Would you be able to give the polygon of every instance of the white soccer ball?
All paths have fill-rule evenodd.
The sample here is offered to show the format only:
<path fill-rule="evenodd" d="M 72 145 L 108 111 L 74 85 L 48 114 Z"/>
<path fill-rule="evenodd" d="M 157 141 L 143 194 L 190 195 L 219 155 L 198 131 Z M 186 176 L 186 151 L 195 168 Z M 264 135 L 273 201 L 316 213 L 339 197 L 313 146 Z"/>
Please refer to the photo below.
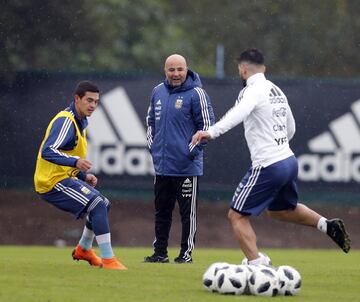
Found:
<path fill-rule="evenodd" d="M 245 295 L 251 295 L 249 287 L 249 281 L 251 274 L 260 268 L 260 266 L 250 265 L 240 265 L 243 267 L 247 270 L 247 286 L 244 292 Z"/>
<path fill-rule="evenodd" d="M 250 293 L 254 295 L 267 296 L 276 296 L 278 293 L 280 288 L 279 279 L 277 272 L 274 268 L 267 266 L 261 265 L 251 274 L 248 281 L 249 289 Z"/>
<path fill-rule="evenodd" d="M 299 291 L 301 287 L 301 276 L 299 272 L 294 268 L 293 267 L 284 265 L 285 266 L 280 266 L 277 268 L 277 272 L 279 277 L 280 286 L 279 295 L 283 295 L 288 296 L 296 295 Z"/>
<path fill-rule="evenodd" d="M 262 263 L 260 264 L 265 265 L 271 266 L 272 265 L 272 261 L 271 260 L 265 253 L 259 252 L 259 257 L 261 257 Z M 245 257 L 242 261 L 241 264 L 244 265 L 248 265 L 249 263 L 248 258 Z"/>
<path fill-rule="evenodd" d="M 217 291 L 216 283 L 215 282 L 215 278 L 218 272 L 226 269 L 230 267 L 230 264 L 229 264 L 225 262 L 217 262 L 210 265 L 203 275 L 203 284 L 206 289 L 210 291 L 215 292 Z"/>
<path fill-rule="evenodd" d="M 222 294 L 227 294 L 240 295 L 244 293 L 247 287 L 247 282 L 249 270 L 243 265 L 230 265 L 228 269 L 221 270 L 216 274 L 215 281 L 218 292 Z"/>

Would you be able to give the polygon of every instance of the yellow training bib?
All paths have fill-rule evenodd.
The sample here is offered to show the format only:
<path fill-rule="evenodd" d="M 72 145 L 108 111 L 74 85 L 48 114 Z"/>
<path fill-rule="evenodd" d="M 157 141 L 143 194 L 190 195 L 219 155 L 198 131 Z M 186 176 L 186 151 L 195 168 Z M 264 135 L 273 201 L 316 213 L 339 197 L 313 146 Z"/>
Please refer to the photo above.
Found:
<path fill-rule="evenodd" d="M 86 130 L 83 131 L 83 136 L 81 134 L 74 117 L 70 112 L 66 111 L 61 111 L 52 119 L 47 128 L 46 133 L 39 150 L 37 158 L 36 168 L 34 176 L 34 180 L 35 188 L 36 192 L 41 193 L 46 193 L 52 190 L 55 185 L 62 180 L 66 178 L 71 177 L 75 178 L 79 171 L 77 168 L 68 166 L 62 166 L 48 161 L 42 158 L 41 151 L 45 142 L 48 139 L 52 126 L 56 119 L 63 117 L 70 118 L 72 122 L 75 127 L 78 140 L 77 144 L 73 150 L 61 150 L 61 152 L 66 154 L 70 156 L 76 156 L 80 158 L 86 158 L 87 149 Z"/>

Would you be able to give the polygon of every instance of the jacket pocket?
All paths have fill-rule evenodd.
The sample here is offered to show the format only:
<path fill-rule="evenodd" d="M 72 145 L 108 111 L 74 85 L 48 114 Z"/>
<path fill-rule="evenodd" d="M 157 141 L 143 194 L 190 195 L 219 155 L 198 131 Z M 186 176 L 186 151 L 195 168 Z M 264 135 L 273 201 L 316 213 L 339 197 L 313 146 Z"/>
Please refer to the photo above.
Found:
<path fill-rule="evenodd" d="M 193 146 L 191 142 L 189 144 L 189 153 L 188 157 L 192 160 L 194 160 L 203 149 L 203 148 L 201 144 L 194 145 Z"/>

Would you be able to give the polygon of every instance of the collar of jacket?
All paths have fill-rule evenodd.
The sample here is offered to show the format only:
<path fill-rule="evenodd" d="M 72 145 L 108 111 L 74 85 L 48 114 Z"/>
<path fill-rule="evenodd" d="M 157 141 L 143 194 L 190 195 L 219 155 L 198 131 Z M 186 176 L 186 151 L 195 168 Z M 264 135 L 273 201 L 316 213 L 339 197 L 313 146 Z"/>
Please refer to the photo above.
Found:
<path fill-rule="evenodd" d="M 75 119 L 77 123 L 81 130 L 81 131 L 87 127 L 88 123 L 87 117 L 86 117 L 82 119 L 79 116 L 75 108 L 75 106 L 74 101 L 73 101 L 66 110 L 73 112 Z"/>
<path fill-rule="evenodd" d="M 251 85 L 252 84 L 259 79 L 266 79 L 264 74 L 262 73 L 257 73 L 253 75 L 248 78 L 246 82 L 247 85 Z"/>
<path fill-rule="evenodd" d="M 202 87 L 202 84 L 199 75 L 195 72 L 189 69 L 188 70 L 186 80 L 179 86 L 175 87 L 171 86 L 168 80 L 166 79 L 164 80 L 164 84 L 167 89 L 168 89 L 170 93 L 177 92 L 186 91 L 192 89 L 196 87 Z"/>

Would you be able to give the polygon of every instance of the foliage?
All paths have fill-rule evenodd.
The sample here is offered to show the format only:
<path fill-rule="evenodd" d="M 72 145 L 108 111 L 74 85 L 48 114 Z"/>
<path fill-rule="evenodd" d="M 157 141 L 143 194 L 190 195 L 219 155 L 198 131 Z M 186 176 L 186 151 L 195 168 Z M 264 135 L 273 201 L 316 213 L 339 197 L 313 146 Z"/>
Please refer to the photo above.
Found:
<path fill-rule="evenodd" d="M 185 0 L 179 6 L 184 16 L 191 18 L 192 22 L 185 22 L 197 34 L 189 36 L 197 50 L 197 58 L 210 62 L 214 62 L 214 53 L 207 51 L 215 48 L 217 43 L 224 44 L 226 51 L 226 68 L 227 74 L 232 74 L 236 69 L 235 59 L 243 49 L 250 47 L 257 47 L 264 51 L 271 73 L 278 75 L 337 77 L 351 77 L 358 76 L 357 70 L 360 65 L 360 58 L 357 54 L 360 48 L 360 22 L 356 15 L 360 8 L 360 2 L 351 0 L 305 1 L 285 0 L 269 1 L 265 0 L 253 1 L 238 1 L 226 0 L 219 2 L 208 0 L 197 1 Z M 193 18 L 189 12 L 198 16 L 200 18 Z"/>
<path fill-rule="evenodd" d="M 73 1 L 69 0 L 57 1 L 44 1 L 38 0 L 16 1 L 6 1 L 6 5 L 2 5 L 0 16 L 1 27 L 0 36 L 2 47 L 1 65 L 6 67 L 1 71 L 4 73 L 12 72 L 15 70 L 25 70 L 29 69 L 40 70 L 67 70 L 77 61 L 81 61 L 81 50 L 86 49 L 91 49 L 92 41 L 96 41 L 98 36 L 94 31 L 90 29 L 92 26 L 91 21 L 85 8 L 85 0 Z"/>
<path fill-rule="evenodd" d="M 358 53 L 360 46 L 360 20 L 356 14 L 360 9 L 360 2 L 355 0 L 299 1 L 294 0 L 220 1 L 203 0 L 197 1 L 188 0 L 178 1 L 154 0 L 82 0 L 76 1 L 4 0 L 1 5 L 0 18 L 0 80 L 11 80 L 18 70 L 41 70 L 61 72 L 90 72 L 107 71 L 124 73 L 161 72 L 164 58 L 171 53 L 183 53 L 189 60 L 191 66 L 203 75 L 211 76 L 215 75 L 215 49 L 219 43 L 225 45 L 225 71 L 229 77 L 237 74 L 235 60 L 241 50 L 250 47 L 258 47 L 264 51 L 270 71 L 273 75 L 288 76 L 325 77 L 357 77 L 360 64 Z"/>

